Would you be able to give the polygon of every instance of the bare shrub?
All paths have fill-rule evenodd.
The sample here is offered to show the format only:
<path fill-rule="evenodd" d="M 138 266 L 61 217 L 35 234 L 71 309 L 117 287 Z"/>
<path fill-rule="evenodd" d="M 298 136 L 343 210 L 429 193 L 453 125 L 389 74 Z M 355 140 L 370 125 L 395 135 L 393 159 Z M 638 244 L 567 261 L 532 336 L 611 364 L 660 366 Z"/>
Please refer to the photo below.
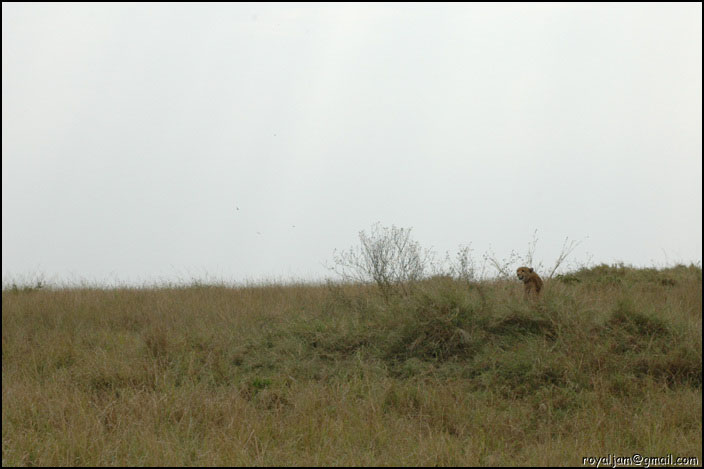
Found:
<path fill-rule="evenodd" d="M 513 249 L 505 259 L 499 259 L 491 249 L 483 255 L 484 260 L 495 269 L 500 278 L 508 278 L 513 277 L 513 266 L 519 264 L 533 267 L 534 271 L 543 271 L 543 263 L 541 262 L 534 266 L 534 257 L 538 239 L 537 230 L 533 233 L 533 237 L 528 245 L 528 249 L 525 256 L 522 256 Z M 561 250 L 557 257 L 553 266 L 546 278 L 551 279 L 574 250 L 580 245 L 582 241 L 571 240 L 566 237 Z"/>
<path fill-rule="evenodd" d="M 556 260 L 553 268 L 548 276 L 549 279 L 551 279 L 557 270 L 564 262 L 569 255 L 573 252 L 575 248 L 581 244 L 581 241 L 570 240 L 566 237 L 562 247 L 561 251 Z"/>
<path fill-rule="evenodd" d="M 446 255 L 445 261 L 447 274 L 456 279 L 464 281 L 469 283 L 476 280 L 477 276 L 477 270 L 474 260 L 471 255 L 472 250 L 470 245 L 461 245 L 453 258 L 451 258 L 449 252 Z"/>
<path fill-rule="evenodd" d="M 524 263 L 521 256 L 514 250 L 511 251 L 508 256 L 503 259 L 499 259 L 490 247 L 489 251 L 483 254 L 484 263 L 487 263 L 496 270 L 498 277 L 504 279 L 512 277 L 514 265 Z"/>
<path fill-rule="evenodd" d="M 395 293 L 408 294 L 413 283 L 425 277 L 433 263 L 434 254 L 431 250 L 422 248 L 419 243 L 410 238 L 411 228 L 402 228 L 394 226 L 385 227 L 376 222 L 371 228 L 370 232 L 360 231 L 359 235 L 360 245 L 345 251 L 334 251 L 333 258 L 335 266 L 331 269 L 348 281 L 369 282 L 373 281 L 378 287 L 383 297 L 387 299 Z"/>

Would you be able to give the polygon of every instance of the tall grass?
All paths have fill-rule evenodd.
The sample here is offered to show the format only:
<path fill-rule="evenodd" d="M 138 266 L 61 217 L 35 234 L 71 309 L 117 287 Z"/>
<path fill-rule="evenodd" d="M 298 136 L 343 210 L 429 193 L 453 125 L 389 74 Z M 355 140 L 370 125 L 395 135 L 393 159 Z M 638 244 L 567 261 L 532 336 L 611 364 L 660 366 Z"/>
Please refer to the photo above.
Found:
<path fill-rule="evenodd" d="M 684 265 L 665 269 L 640 269 L 604 265 L 565 274 L 547 281 L 541 301 L 523 302 L 521 284 L 509 281 L 460 282 L 442 276 L 418 282 L 408 295 L 382 297 L 375 287 L 360 284 L 284 285 L 232 288 L 202 285 L 182 288 L 50 289 L 15 288 L 2 291 L 2 465 L 580 465 L 584 457 L 640 453 L 645 456 L 702 456 L 702 268 Z"/>

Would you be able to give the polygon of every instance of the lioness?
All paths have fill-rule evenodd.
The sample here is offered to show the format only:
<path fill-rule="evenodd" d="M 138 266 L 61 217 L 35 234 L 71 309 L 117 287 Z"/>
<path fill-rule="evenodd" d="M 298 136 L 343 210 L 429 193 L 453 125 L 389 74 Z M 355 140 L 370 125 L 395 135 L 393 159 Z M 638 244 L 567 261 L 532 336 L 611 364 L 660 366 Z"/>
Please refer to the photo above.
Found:
<path fill-rule="evenodd" d="M 539 296 L 541 290 L 543 286 L 543 282 L 537 273 L 535 273 L 533 269 L 528 267 L 519 267 L 517 270 L 517 275 L 520 280 L 524 282 L 524 297 L 528 297 L 533 290 L 537 299 Z"/>

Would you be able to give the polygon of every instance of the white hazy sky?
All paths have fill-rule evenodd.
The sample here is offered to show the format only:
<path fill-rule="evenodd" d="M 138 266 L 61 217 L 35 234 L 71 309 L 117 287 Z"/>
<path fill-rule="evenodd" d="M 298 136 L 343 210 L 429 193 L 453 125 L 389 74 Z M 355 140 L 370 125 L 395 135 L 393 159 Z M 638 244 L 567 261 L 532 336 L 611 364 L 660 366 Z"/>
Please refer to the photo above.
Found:
<path fill-rule="evenodd" d="M 573 255 L 577 260 L 591 255 L 593 263 L 623 261 L 637 266 L 702 260 L 702 4 L 674 4 L 69 4 L 2 4 L 2 270 L 3 280 L 41 275 L 53 281 L 149 282 L 204 278 L 240 280 L 325 278 L 333 251 L 357 244 L 359 230 L 368 230 L 373 222 L 412 228 L 415 240 L 442 253 L 470 242 L 478 255 L 490 248 L 501 258 L 513 249 L 522 253 L 538 229 L 537 258 L 552 263 L 566 237 L 584 241 Z"/>

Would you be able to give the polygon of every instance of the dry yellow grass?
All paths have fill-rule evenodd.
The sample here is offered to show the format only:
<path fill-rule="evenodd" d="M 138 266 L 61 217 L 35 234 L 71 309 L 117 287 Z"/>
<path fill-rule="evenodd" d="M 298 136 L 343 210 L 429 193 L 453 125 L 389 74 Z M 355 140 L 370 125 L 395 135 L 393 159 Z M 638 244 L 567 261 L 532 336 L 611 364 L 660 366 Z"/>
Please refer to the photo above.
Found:
<path fill-rule="evenodd" d="M 610 455 L 685 456 L 702 457 L 701 330 L 702 295 L 701 268 L 681 266 L 658 271 L 603 266 L 547 282 L 541 302 L 525 303 L 518 282 L 490 282 L 472 285 L 441 278 L 419 283 L 410 294 L 384 301 L 373 288 L 359 285 L 159 288 L 147 289 L 4 290 L 2 294 L 2 405 L 3 465 L 582 465 L 582 457 Z"/>

